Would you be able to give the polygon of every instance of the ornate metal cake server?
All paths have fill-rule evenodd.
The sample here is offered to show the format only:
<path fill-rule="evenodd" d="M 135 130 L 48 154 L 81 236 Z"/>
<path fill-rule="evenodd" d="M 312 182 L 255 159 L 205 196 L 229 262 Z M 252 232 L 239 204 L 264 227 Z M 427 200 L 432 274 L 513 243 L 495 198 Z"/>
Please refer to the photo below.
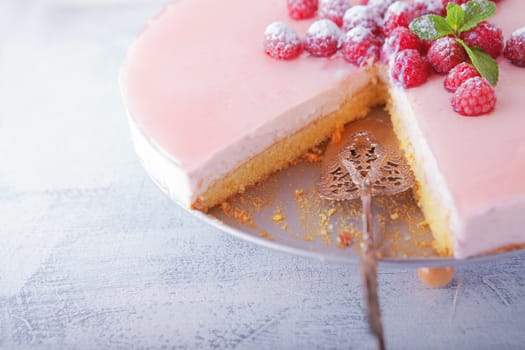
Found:
<path fill-rule="evenodd" d="M 403 156 L 399 150 L 393 133 L 386 124 L 378 121 L 363 121 L 363 131 L 354 132 L 342 149 L 334 150 L 327 150 L 320 181 L 319 188 L 320 195 L 326 199 L 338 201 L 361 199 L 363 212 L 362 217 L 364 249 L 362 264 L 362 269 L 368 312 L 368 316 L 370 328 L 377 340 L 379 349 L 385 349 L 385 345 L 377 290 L 378 286 L 377 277 L 377 240 L 374 234 L 373 227 L 372 196 L 388 196 L 403 192 L 411 188 L 414 184 L 414 177 Z M 372 130 L 375 130 L 380 138 L 380 143 L 375 137 Z"/>

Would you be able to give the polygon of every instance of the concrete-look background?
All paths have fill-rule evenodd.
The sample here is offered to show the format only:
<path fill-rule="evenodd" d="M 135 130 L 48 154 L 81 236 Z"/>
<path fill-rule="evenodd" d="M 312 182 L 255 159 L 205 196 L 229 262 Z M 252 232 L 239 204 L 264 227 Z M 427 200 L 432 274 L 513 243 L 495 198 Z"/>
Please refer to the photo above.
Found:
<path fill-rule="evenodd" d="M 126 49 L 148 18 L 155 14 L 166 1 L 127 2 L 68 5 L 68 1 L 0 0 L 0 349 L 161 349 L 186 348 L 293 349 L 374 349 L 374 343 L 368 332 L 357 265 L 328 264 L 273 252 L 230 237 L 202 223 L 166 199 L 145 174 L 131 149 L 125 113 L 118 93 L 118 74 Z M 382 267 L 380 271 L 380 292 L 388 345 L 393 349 L 525 349 L 525 255 L 478 265 L 461 266 L 452 285 L 435 291 L 419 283 L 414 270 Z"/>

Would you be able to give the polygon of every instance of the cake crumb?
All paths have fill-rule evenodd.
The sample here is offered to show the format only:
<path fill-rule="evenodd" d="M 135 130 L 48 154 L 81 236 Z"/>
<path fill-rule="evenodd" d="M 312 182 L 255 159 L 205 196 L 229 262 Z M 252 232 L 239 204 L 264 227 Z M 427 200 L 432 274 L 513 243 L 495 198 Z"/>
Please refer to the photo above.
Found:
<path fill-rule="evenodd" d="M 275 222 L 279 222 L 285 219 L 284 218 L 281 214 L 275 214 L 272 218 L 273 221 Z"/>
<path fill-rule="evenodd" d="M 321 161 L 322 159 L 322 157 L 316 154 L 311 152 L 308 152 L 304 154 L 304 158 L 307 162 L 312 163 L 316 163 Z"/>
<path fill-rule="evenodd" d="M 273 236 L 269 235 L 267 231 L 261 231 L 259 235 L 262 238 L 264 238 L 271 241 L 275 241 L 275 238 Z"/>
<path fill-rule="evenodd" d="M 331 144 L 336 144 L 340 142 L 341 142 L 342 136 L 343 131 L 344 133 L 344 126 L 342 125 L 337 125 L 331 137 Z"/>
<path fill-rule="evenodd" d="M 433 246 L 432 242 L 426 242 L 414 240 L 414 244 L 418 247 L 422 249 L 429 249 L 433 248 Z"/>
<path fill-rule="evenodd" d="M 221 203 L 221 208 L 224 214 L 230 218 L 235 220 L 238 224 L 243 225 L 247 225 L 251 227 L 255 227 L 255 223 L 252 216 L 245 210 L 241 208 L 232 205 L 226 202 Z"/>
<path fill-rule="evenodd" d="M 346 248 L 352 245 L 353 243 L 353 241 L 351 233 L 347 231 L 343 231 L 338 235 L 337 242 L 337 246 L 340 248 Z"/>
<path fill-rule="evenodd" d="M 423 228 L 427 228 L 429 227 L 429 223 L 426 221 L 422 221 L 418 223 L 418 227 Z"/>
<path fill-rule="evenodd" d="M 301 197 L 304 193 L 304 190 L 302 189 L 299 189 L 295 190 L 295 197 L 297 198 Z"/>
<path fill-rule="evenodd" d="M 390 218 L 393 220 L 395 220 L 399 219 L 399 214 L 395 213 L 393 214 L 391 214 Z"/>

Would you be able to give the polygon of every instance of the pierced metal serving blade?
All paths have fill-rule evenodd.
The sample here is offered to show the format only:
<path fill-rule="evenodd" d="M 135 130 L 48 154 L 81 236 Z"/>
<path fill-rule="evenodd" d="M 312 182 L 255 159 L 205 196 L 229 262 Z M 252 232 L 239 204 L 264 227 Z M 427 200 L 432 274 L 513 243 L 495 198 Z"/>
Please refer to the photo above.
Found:
<path fill-rule="evenodd" d="M 318 186 L 318 191 L 322 197 L 330 200 L 341 201 L 360 199 L 359 185 L 360 180 L 351 174 L 352 167 L 348 162 L 354 163 L 356 169 L 360 166 L 364 168 L 370 167 L 369 163 L 373 163 L 374 169 L 369 168 L 371 188 L 372 196 L 389 196 L 406 191 L 414 185 L 414 177 L 399 148 L 397 139 L 393 132 L 390 124 L 380 120 L 362 120 L 351 124 L 344 133 L 342 139 L 349 141 L 333 145 L 329 145 L 325 153 L 321 171 L 321 180 Z M 368 151 L 374 154 L 366 155 L 367 143 L 372 147 Z M 355 155 L 351 152 L 362 152 Z M 343 164 L 346 158 L 347 165 Z M 357 164 L 358 160 L 362 164 Z"/>
<path fill-rule="evenodd" d="M 329 147 L 326 152 L 319 187 L 320 195 L 327 199 L 339 201 L 361 199 L 363 211 L 362 217 L 364 241 L 364 253 L 362 263 L 362 268 L 370 328 L 377 340 L 379 349 L 385 349 L 385 345 L 378 296 L 376 240 L 374 236 L 373 226 L 372 201 L 373 196 L 387 196 L 396 194 L 407 190 L 414 185 L 414 178 L 400 151 L 394 134 L 389 125 L 380 121 L 368 120 L 351 124 L 352 128 L 346 132 L 349 141 L 340 146 Z"/>

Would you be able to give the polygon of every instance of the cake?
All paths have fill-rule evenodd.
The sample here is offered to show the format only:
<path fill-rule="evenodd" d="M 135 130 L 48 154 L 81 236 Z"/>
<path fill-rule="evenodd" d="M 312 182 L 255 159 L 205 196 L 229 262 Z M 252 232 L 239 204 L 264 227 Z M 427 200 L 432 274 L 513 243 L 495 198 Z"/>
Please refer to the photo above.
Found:
<path fill-rule="evenodd" d="M 300 59 L 284 61 L 271 58 L 262 51 L 261 39 L 267 25 L 275 21 L 291 22 L 296 31 L 303 35 L 313 20 L 290 21 L 285 0 L 245 1 L 184 0 L 174 2 L 149 23 L 129 51 L 121 76 L 121 86 L 130 121 L 132 136 L 136 150 L 152 177 L 171 197 L 182 205 L 205 211 L 284 167 L 347 123 L 365 117 L 373 107 L 385 104 L 391 114 L 395 132 L 417 179 L 417 195 L 419 203 L 436 239 L 436 248 L 441 254 L 465 258 L 501 249 L 523 246 L 525 242 L 525 146 L 523 131 L 525 127 L 525 69 L 512 65 L 502 57 L 498 58 L 500 77 L 496 90 L 498 101 L 495 111 L 480 118 L 463 118 L 450 108 L 450 95 L 443 88 L 443 75 L 433 75 L 425 85 L 406 90 L 392 79 L 384 63 L 357 67 L 346 62 L 339 53 L 328 58 L 319 58 L 303 53 Z M 498 14 L 490 20 L 501 28 L 506 38 L 515 30 L 525 25 L 525 1 L 506 0 L 498 4 Z"/>

